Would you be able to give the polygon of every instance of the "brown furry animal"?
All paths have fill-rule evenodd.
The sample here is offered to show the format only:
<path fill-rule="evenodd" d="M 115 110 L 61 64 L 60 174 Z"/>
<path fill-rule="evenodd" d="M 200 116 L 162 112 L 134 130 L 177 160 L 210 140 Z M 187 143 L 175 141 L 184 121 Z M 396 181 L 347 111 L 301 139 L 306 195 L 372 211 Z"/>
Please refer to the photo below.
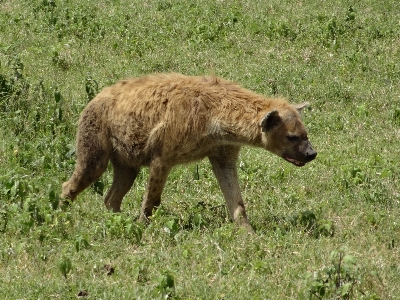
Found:
<path fill-rule="evenodd" d="M 171 168 L 178 164 L 186 163 L 208 157 L 227 203 L 232 219 L 250 229 L 238 182 L 236 164 L 241 146 L 246 145 L 261 147 L 298 166 L 302 166 L 315 158 L 317 154 L 309 142 L 305 128 L 299 117 L 298 111 L 306 105 L 291 105 L 281 99 L 269 99 L 220 78 L 194 77 L 177 74 L 161 74 L 121 81 L 99 93 L 85 108 L 80 119 L 77 137 L 77 164 L 72 177 L 62 185 L 62 198 L 74 200 L 78 194 L 99 178 L 105 170 L 110 159 L 114 172 L 113 183 L 105 198 L 105 206 L 115 212 L 120 211 L 121 201 L 132 185 L 141 167 L 149 166 L 149 179 L 142 206 L 141 219 L 146 221 L 154 209 L 160 205 L 162 192 Z"/>

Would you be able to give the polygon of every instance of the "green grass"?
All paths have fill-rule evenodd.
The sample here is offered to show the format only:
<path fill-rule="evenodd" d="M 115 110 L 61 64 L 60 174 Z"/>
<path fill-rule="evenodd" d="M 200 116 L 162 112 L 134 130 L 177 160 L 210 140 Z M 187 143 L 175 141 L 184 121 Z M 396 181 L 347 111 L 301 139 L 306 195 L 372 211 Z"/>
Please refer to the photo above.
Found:
<path fill-rule="evenodd" d="M 4 299 L 187 299 L 400 299 L 400 196 L 399 192 L 400 126 L 400 6 L 396 0 L 336 1 L 129 1 L 121 0 L 81 1 L 40 0 L 26 1 L 4 0 L 0 2 L 0 93 L 0 205 L 0 289 Z M 163 195 L 164 200 L 150 225 L 145 228 L 136 222 L 148 172 L 144 168 L 123 203 L 121 214 L 106 212 L 101 194 L 111 185 L 111 169 L 91 188 L 82 193 L 71 207 L 63 211 L 57 208 L 62 183 L 72 174 L 75 162 L 74 142 L 79 115 L 89 100 L 102 88 L 120 79 L 156 72 L 178 72 L 193 75 L 214 73 L 265 95 L 281 95 L 293 102 L 309 101 L 312 107 L 302 114 L 312 142 L 319 153 L 316 160 L 303 168 L 297 168 L 260 149 L 243 148 L 240 158 L 240 179 L 250 221 L 257 233 L 249 235 L 230 222 L 221 193 L 207 161 L 174 168 Z"/>

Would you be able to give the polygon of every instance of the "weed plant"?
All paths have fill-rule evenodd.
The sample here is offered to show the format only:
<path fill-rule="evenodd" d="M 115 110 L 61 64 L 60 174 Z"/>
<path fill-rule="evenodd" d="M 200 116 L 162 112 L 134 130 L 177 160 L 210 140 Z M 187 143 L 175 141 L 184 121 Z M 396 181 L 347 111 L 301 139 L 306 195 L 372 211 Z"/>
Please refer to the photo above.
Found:
<path fill-rule="evenodd" d="M 0 121 L 0 213 L 0 288 L 3 299 L 379 299 L 400 299 L 400 196 L 399 192 L 400 126 L 400 5 L 397 0 L 333 1 L 269 1 L 153 0 L 145 1 L 109 0 L 34 0 L 28 1 L 2 0 L 0 4 Z M 121 79 L 155 72 L 178 72 L 193 75 L 216 74 L 265 95 L 286 97 L 292 102 L 310 101 L 312 107 L 302 114 L 312 142 L 319 153 L 316 160 L 303 168 L 297 168 L 260 149 L 243 148 L 239 161 L 241 186 L 255 235 L 250 235 L 230 222 L 221 193 L 207 161 L 175 168 L 170 175 L 163 197 L 164 201 L 147 228 L 136 222 L 148 171 L 143 169 L 123 203 L 123 213 L 113 214 L 105 210 L 102 198 L 113 180 L 111 170 L 78 197 L 70 208 L 62 210 L 58 207 L 61 185 L 72 173 L 75 162 L 75 135 L 80 112 L 99 90 Z"/>

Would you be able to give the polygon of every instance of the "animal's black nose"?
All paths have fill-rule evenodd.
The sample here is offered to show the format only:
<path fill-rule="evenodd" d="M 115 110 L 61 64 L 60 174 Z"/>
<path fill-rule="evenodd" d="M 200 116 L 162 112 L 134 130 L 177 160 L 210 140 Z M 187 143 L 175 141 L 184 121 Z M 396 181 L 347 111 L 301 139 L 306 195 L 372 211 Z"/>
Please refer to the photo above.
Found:
<path fill-rule="evenodd" d="M 311 150 L 309 151 L 308 151 L 306 155 L 308 160 L 310 161 L 315 159 L 317 155 L 317 152 L 315 150 Z"/>

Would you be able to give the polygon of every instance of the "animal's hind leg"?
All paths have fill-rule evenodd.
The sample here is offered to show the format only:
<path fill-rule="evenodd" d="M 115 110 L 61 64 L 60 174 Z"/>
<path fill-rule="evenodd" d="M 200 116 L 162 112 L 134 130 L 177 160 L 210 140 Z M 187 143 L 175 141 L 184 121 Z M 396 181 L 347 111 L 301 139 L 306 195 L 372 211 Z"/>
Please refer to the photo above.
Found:
<path fill-rule="evenodd" d="M 141 221 L 146 223 L 149 221 L 149 217 L 152 215 L 153 209 L 155 209 L 160 205 L 161 201 L 161 195 L 169 174 L 171 167 L 166 165 L 158 158 L 157 158 L 152 161 L 150 165 L 148 182 L 142 205 L 140 219 Z"/>
<path fill-rule="evenodd" d="M 107 167 L 108 161 L 108 156 L 107 152 L 101 149 L 96 149 L 92 155 L 94 156 L 89 156 L 89 153 L 78 153 L 78 158 L 74 173 L 68 181 L 62 184 L 62 191 L 61 198 L 66 199 L 73 201 L 77 195 L 98 179 L 103 173 Z"/>
<path fill-rule="evenodd" d="M 66 198 L 72 201 L 76 198 L 76 196 L 99 178 L 107 167 L 110 155 L 111 149 L 108 143 L 108 139 L 104 135 L 102 131 L 100 120 L 95 112 L 91 108 L 86 110 L 85 110 L 81 117 L 77 137 L 77 147 L 76 149 L 77 161 L 74 172 L 70 179 L 62 184 L 62 191 L 61 198 L 65 199 Z"/>
<path fill-rule="evenodd" d="M 122 164 L 112 160 L 114 172 L 113 177 L 113 183 L 104 200 L 106 207 L 114 212 L 119 212 L 121 204 L 123 198 L 130 189 L 139 172 L 139 168 L 133 168 Z"/>

